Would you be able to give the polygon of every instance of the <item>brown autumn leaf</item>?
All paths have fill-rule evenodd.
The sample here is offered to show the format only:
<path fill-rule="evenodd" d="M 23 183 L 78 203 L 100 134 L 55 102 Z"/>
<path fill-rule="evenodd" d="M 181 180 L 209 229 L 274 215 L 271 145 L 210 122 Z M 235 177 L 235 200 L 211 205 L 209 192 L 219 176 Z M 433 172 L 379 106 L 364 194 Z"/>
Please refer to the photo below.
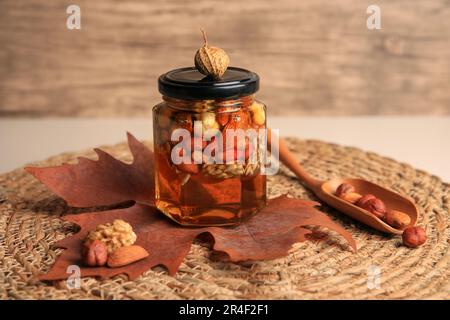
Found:
<path fill-rule="evenodd" d="M 356 245 L 350 233 L 334 222 L 325 214 L 314 208 L 318 203 L 310 201 L 290 198 L 283 196 L 268 201 L 268 206 L 244 224 L 234 227 L 185 228 L 174 223 L 154 208 L 154 190 L 153 153 L 128 133 L 128 143 L 134 158 L 133 163 L 129 165 L 115 159 L 103 151 L 96 149 L 100 159 L 97 161 L 79 158 L 79 163 L 74 165 L 65 164 L 57 167 L 41 168 L 30 167 L 25 168 L 49 188 L 68 202 L 70 206 L 86 207 L 110 205 L 133 200 L 137 203 L 129 208 L 64 216 L 63 218 L 80 226 L 79 232 L 55 244 L 65 249 L 48 273 L 40 276 L 40 280 L 56 280 L 68 278 L 67 267 L 71 265 L 80 265 L 82 276 L 97 276 L 105 278 L 124 273 L 133 279 L 155 265 L 164 265 L 171 275 L 175 274 L 179 266 L 190 249 L 193 240 L 198 237 L 211 241 L 213 251 L 233 262 L 252 260 L 261 260 L 278 258 L 286 255 L 294 243 L 304 241 L 311 232 L 304 226 L 322 226 L 340 233 L 356 251 Z M 99 267 L 93 268 L 81 266 L 81 247 L 86 234 L 100 224 L 110 222 L 119 217 L 132 225 L 138 237 L 137 244 L 143 246 L 150 254 L 148 258 L 124 267 L 116 268 Z"/>
<path fill-rule="evenodd" d="M 116 159 L 99 149 L 94 149 L 98 156 L 98 161 L 80 157 L 76 165 L 66 164 L 60 166 L 43 168 L 35 167 L 25 167 L 26 171 L 33 175 L 55 193 L 65 200 L 71 207 L 89 207 L 113 205 L 133 200 L 139 203 L 150 205 L 154 205 L 154 161 L 153 152 L 140 142 L 131 134 L 127 133 L 129 147 L 134 159 L 133 164 L 127 164 Z"/>
<path fill-rule="evenodd" d="M 201 238 L 211 241 L 212 250 L 219 252 L 232 262 L 274 259 L 285 256 L 294 243 L 304 241 L 306 235 L 312 232 L 303 226 L 319 225 L 335 231 L 342 235 L 356 251 L 356 246 L 351 234 L 323 213 L 314 208 L 315 202 L 289 198 L 282 196 L 268 201 L 268 206 L 245 223 L 235 227 L 215 227 L 187 228 L 179 226 L 166 218 L 153 207 L 137 204 L 129 208 L 81 214 L 69 215 L 62 218 L 80 226 L 80 232 L 59 242 L 55 246 L 67 249 L 58 258 L 56 262 L 48 273 L 40 276 L 39 280 L 59 280 L 68 278 L 67 267 L 71 265 L 79 265 L 81 269 L 81 276 L 95 276 L 106 278 L 123 273 L 127 274 L 130 279 L 134 279 L 152 267 L 159 265 L 165 266 L 170 274 L 174 275 L 191 247 L 193 240 L 201 235 L 209 235 Z M 149 257 L 128 266 L 118 268 L 98 267 L 83 267 L 80 253 L 83 242 L 89 230 L 93 229 L 99 224 L 111 222 L 115 219 L 123 219 L 131 224 L 137 235 L 137 244 L 145 248 L 150 253 Z"/>

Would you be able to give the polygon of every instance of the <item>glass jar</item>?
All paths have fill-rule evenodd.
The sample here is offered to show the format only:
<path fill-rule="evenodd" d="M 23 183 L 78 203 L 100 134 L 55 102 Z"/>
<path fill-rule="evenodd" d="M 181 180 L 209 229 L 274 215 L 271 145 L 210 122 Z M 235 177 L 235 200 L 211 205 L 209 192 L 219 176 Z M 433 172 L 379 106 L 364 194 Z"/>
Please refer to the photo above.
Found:
<path fill-rule="evenodd" d="M 266 109 L 264 104 L 255 100 L 254 95 L 259 87 L 259 78 L 255 73 L 242 69 L 229 67 L 221 80 L 213 80 L 202 75 L 194 68 L 183 68 L 170 71 L 159 78 L 159 89 L 164 101 L 153 108 L 153 118 L 156 188 L 156 207 L 170 218 L 180 224 L 188 226 L 219 226 L 240 224 L 266 205 L 266 177 L 262 173 L 261 133 L 266 127 Z"/>

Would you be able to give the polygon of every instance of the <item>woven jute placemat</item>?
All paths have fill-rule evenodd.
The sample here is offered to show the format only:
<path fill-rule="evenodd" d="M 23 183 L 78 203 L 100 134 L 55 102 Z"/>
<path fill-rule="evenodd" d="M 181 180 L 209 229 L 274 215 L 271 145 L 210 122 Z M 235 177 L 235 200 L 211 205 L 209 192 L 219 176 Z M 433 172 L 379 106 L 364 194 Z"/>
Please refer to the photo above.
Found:
<path fill-rule="evenodd" d="M 339 236 L 333 234 L 321 241 L 307 241 L 295 245 L 288 256 L 276 260 L 237 264 L 214 261 L 210 259 L 210 251 L 200 243 L 194 244 L 175 277 L 170 277 L 161 267 L 150 270 L 134 281 L 129 281 L 124 275 L 106 280 L 82 278 L 80 289 L 68 289 L 65 281 L 46 283 L 38 282 L 35 276 L 48 270 L 62 250 L 51 247 L 55 242 L 74 232 L 76 227 L 59 219 L 64 214 L 90 210 L 68 208 L 63 201 L 49 191 L 21 168 L 0 176 L 0 298 L 5 299 L 336 299 L 385 299 L 450 298 L 450 231 L 449 226 L 450 186 L 436 177 L 402 163 L 356 149 L 317 141 L 305 141 L 289 138 L 288 145 L 311 174 L 322 179 L 337 177 L 363 177 L 414 199 L 422 214 L 419 224 L 426 227 L 429 239 L 425 245 L 417 249 L 409 249 L 401 245 L 401 237 L 386 236 L 363 225 L 324 205 L 321 209 L 326 212 L 353 234 L 358 246 L 358 253 L 352 253 Z M 272 197 L 287 193 L 293 196 L 317 200 L 313 195 L 304 189 L 286 169 L 282 168 L 278 175 L 268 177 L 268 195 Z M 76 157 L 81 155 L 96 158 L 92 151 L 62 154 L 36 164 L 44 166 L 58 165 L 64 162 L 76 163 Z M 131 157 L 126 144 L 102 148 L 123 161 L 130 161 Z"/>

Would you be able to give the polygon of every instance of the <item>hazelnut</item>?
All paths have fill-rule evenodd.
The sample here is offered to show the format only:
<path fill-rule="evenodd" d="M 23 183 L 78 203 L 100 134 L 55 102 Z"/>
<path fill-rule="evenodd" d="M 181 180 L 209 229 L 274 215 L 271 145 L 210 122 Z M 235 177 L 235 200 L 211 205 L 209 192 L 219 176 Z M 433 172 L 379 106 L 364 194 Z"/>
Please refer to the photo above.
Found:
<path fill-rule="evenodd" d="M 411 220 L 410 216 L 403 212 L 395 210 L 391 210 L 386 213 L 385 219 L 388 224 L 393 227 L 397 229 L 403 229 L 407 227 L 411 222 Z"/>
<path fill-rule="evenodd" d="M 387 210 L 385 205 L 384 202 L 374 196 L 369 194 L 364 196 L 359 200 L 357 201 L 356 205 L 368 211 L 380 219 L 384 219 Z"/>
<path fill-rule="evenodd" d="M 341 196 L 348 193 L 353 193 L 356 191 L 353 185 L 352 185 L 348 183 L 343 183 L 339 185 L 336 190 L 335 195 L 339 197 L 343 197 Z"/>
<path fill-rule="evenodd" d="M 219 126 L 217 122 L 216 121 L 215 114 L 210 112 L 206 112 L 201 115 L 202 122 L 203 128 L 204 130 L 211 129 L 217 129 Z"/>
<path fill-rule="evenodd" d="M 253 123 L 257 125 L 257 126 L 261 126 L 264 125 L 266 118 L 265 119 L 265 114 L 264 105 L 261 104 L 255 101 L 250 107 L 250 109 L 252 113 L 252 117 Z"/>
<path fill-rule="evenodd" d="M 91 267 L 96 267 L 103 266 L 106 264 L 108 257 L 108 250 L 106 246 L 102 241 L 98 240 L 93 240 L 95 241 L 85 243 L 83 246 L 82 256 L 84 264 Z"/>
<path fill-rule="evenodd" d="M 420 227 L 410 227 L 405 229 L 402 235 L 403 243 L 406 246 L 411 248 L 415 248 L 425 243 L 427 239 L 426 233 L 424 229 Z"/>
<path fill-rule="evenodd" d="M 353 192 L 349 192 L 351 193 L 346 193 L 340 196 L 340 198 L 344 200 L 353 204 L 354 204 L 362 198 L 362 195 L 358 194 L 360 193 Z"/>
<path fill-rule="evenodd" d="M 363 207 L 368 200 L 374 199 L 377 198 L 373 195 L 371 194 L 367 194 L 363 196 L 356 202 L 356 206 Z"/>

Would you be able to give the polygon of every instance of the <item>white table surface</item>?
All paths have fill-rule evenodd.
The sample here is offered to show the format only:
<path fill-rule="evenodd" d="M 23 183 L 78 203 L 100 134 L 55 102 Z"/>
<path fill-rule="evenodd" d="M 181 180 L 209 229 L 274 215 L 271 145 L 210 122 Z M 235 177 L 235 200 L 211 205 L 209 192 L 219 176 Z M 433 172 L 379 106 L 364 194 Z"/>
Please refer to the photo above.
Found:
<path fill-rule="evenodd" d="M 293 136 L 305 139 L 316 139 L 356 147 L 396 159 L 438 176 L 446 182 L 450 182 L 450 117 L 302 117 L 271 117 L 268 125 L 272 128 L 279 128 L 281 136 Z M 2 118 L 0 122 L 0 173 L 6 172 L 33 161 L 42 160 L 50 156 L 64 152 L 75 151 L 125 141 L 126 137 L 125 132 L 130 131 L 139 139 L 151 139 L 152 135 L 151 119 L 134 118 L 114 119 L 58 118 L 36 119 L 14 119 Z"/>

